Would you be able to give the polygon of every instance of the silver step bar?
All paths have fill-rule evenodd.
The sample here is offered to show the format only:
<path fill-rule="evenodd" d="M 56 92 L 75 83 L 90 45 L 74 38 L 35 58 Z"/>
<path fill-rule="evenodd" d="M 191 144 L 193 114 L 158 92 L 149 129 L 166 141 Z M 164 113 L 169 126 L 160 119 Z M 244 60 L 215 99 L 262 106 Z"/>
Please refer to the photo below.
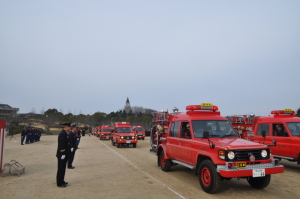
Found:
<path fill-rule="evenodd" d="M 175 163 L 179 164 L 186 167 L 191 169 L 195 169 L 195 167 L 179 161 L 177 160 L 173 160 L 172 158 L 172 162 Z"/>

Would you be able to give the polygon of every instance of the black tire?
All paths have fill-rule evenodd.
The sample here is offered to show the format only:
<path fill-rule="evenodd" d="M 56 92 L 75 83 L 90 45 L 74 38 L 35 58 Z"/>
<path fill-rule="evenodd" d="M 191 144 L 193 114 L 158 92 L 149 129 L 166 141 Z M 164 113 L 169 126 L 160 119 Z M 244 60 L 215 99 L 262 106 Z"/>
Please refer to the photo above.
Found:
<path fill-rule="evenodd" d="M 133 143 L 133 148 L 136 148 L 136 143 Z"/>
<path fill-rule="evenodd" d="M 263 177 L 247 177 L 247 180 L 250 185 L 254 188 L 258 189 L 262 189 L 268 186 L 270 182 L 271 178 L 271 175 L 267 175 Z"/>
<path fill-rule="evenodd" d="M 218 172 L 217 171 L 215 166 L 211 160 L 205 160 L 200 163 L 198 175 L 199 175 L 199 182 L 203 190 L 204 191 L 211 194 L 215 192 L 216 192 L 219 187 L 220 181 L 220 176 Z"/>
<path fill-rule="evenodd" d="M 161 167 L 162 170 L 166 172 L 170 171 L 171 169 L 172 161 L 169 159 L 165 159 L 165 157 L 163 149 L 160 153 L 160 155 L 158 157 L 158 163 Z"/>
<path fill-rule="evenodd" d="M 116 139 L 117 149 L 118 147 L 119 149 L 121 144 L 119 142 L 118 144 Z"/>
<path fill-rule="evenodd" d="M 144 138 L 141 139 L 144 140 Z"/>

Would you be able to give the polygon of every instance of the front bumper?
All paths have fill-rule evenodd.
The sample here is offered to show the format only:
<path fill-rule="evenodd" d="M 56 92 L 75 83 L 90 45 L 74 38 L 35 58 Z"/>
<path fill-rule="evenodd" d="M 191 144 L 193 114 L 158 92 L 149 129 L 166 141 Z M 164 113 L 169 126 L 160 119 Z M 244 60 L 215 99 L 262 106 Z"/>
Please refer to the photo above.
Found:
<path fill-rule="evenodd" d="M 267 163 L 263 164 L 259 164 L 251 165 L 247 165 L 246 168 L 237 169 L 235 168 L 229 168 L 225 165 L 217 165 L 217 170 L 223 178 L 224 177 L 228 178 L 237 177 L 246 177 L 253 176 L 253 170 L 256 169 L 265 169 L 265 175 L 281 173 L 285 172 L 284 171 L 284 166 L 282 165 L 275 165 L 272 163 Z"/>
<path fill-rule="evenodd" d="M 129 140 L 121 139 L 117 141 L 117 143 L 126 144 L 131 144 L 139 142 L 136 140 Z"/>
<path fill-rule="evenodd" d="M 110 135 L 101 135 L 101 138 L 104 139 L 110 139 Z"/>

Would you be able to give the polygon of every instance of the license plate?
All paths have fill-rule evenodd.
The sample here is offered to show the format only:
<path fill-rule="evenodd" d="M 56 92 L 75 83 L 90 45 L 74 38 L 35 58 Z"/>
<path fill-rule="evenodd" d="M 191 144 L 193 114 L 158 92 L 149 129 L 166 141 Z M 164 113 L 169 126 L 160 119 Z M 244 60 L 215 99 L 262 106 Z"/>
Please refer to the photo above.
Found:
<path fill-rule="evenodd" d="M 131 141 L 126 141 L 126 143 L 131 143 Z"/>
<path fill-rule="evenodd" d="M 106 136 L 106 139 L 109 139 L 109 136 Z"/>
<path fill-rule="evenodd" d="M 253 177 L 261 177 L 265 176 L 265 169 L 253 169 Z"/>
<path fill-rule="evenodd" d="M 246 168 L 246 162 L 237 162 L 236 164 L 236 168 Z"/>

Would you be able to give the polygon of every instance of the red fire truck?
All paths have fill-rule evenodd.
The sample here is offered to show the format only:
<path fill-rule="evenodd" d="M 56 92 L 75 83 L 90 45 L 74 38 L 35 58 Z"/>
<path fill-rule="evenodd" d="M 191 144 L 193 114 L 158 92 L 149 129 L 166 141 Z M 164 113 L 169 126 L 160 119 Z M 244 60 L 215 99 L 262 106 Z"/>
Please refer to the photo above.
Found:
<path fill-rule="evenodd" d="M 233 126 L 238 130 L 242 138 L 250 140 L 256 142 L 263 142 L 266 144 L 270 144 L 272 140 L 276 140 L 276 146 L 272 147 L 272 152 L 273 156 L 279 159 L 286 159 L 290 161 L 300 163 L 300 118 L 296 116 L 294 111 L 291 109 L 286 109 L 282 110 L 277 110 L 271 111 L 272 116 L 255 117 L 250 115 L 236 116 L 228 117 L 229 121 L 231 121 Z"/>
<path fill-rule="evenodd" d="M 110 139 L 111 129 L 112 128 L 108 125 L 104 125 L 100 127 L 99 135 L 100 139 L 100 140 L 105 139 Z"/>
<path fill-rule="evenodd" d="M 133 126 L 132 129 L 132 131 L 135 135 L 138 140 L 140 139 L 144 140 L 145 136 L 145 129 L 141 126 Z"/>
<path fill-rule="evenodd" d="M 215 106 L 210 103 L 203 103 L 199 105 L 191 105 L 186 107 L 186 112 L 179 113 L 177 109 L 173 109 L 174 113 L 170 114 L 167 111 L 155 113 L 154 121 L 156 125 L 151 132 L 150 141 L 151 147 L 150 152 L 158 157 L 157 161 L 162 170 L 167 172 L 174 166 L 179 164 L 191 169 L 195 169 L 195 174 L 198 175 L 200 184 L 203 190 L 208 193 L 213 193 L 217 191 L 221 180 L 229 180 L 233 178 L 245 178 L 252 187 L 260 189 L 267 187 L 271 179 L 271 174 L 281 173 L 284 172 L 284 167 L 280 165 L 278 160 L 273 158 L 271 154 L 270 148 L 266 145 L 249 141 L 241 138 L 226 118 L 221 116 L 217 106 Z"/>
<path fill-rule="evenodd" d="M 116 145 L 118 149 L 121 145 L 132 145 L 134 149 L 135 147 L 136 149 L 137 142 L 138 142 L 135 135 L 132 132 L 130 122 L 116 122 L 113 127 L 112 130 L 112 137 L 111 142 L 112 140 L 112 145 L 114 146 Z"/>

